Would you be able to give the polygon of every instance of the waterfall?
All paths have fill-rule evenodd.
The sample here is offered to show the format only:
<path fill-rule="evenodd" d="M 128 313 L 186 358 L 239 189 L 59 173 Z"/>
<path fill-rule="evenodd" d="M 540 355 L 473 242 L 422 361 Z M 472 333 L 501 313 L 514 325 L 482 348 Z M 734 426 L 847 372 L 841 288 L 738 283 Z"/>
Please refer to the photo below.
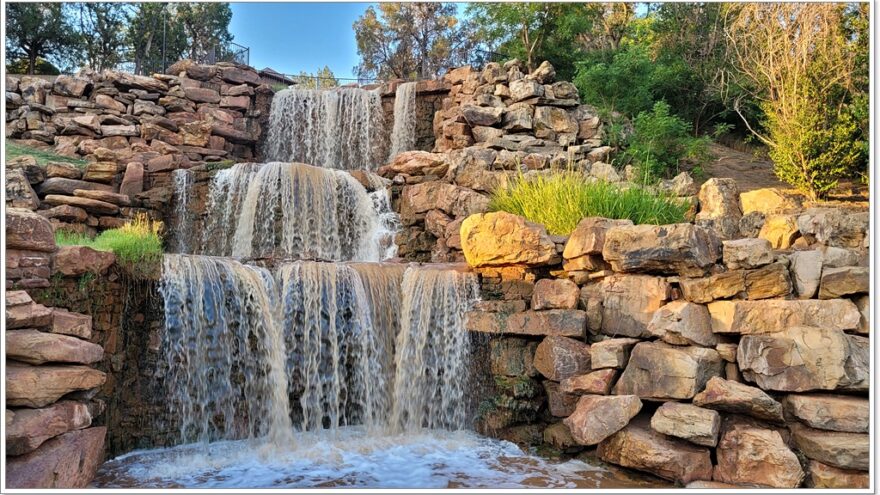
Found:
<path fill-rule="evenodd" d="M 393 130 L 391 136 L 391 150 L 389 156 L 389 160 L 400 152 L 414 150 L 416 145 L 416 82 L 407 82 L 398 85 L 395 94 Z"/>
<path fill-rule="evenodd" d="M 177 169 L 172 172 L 174 207 L 174 226 L 172 240 L 172 246 L 168 247 L 174 252 L 190 252 L 192 248 L 192 215 L 189 209 L 191 201 L 192 187 L 193 182 L 192 175 L 188 169 Z"/>
<path fill-rule="evenodd" d="M 463 323 L 464 315 L 477 296 L 476 276 L 444 267 L 370 263 L 287 262 L 273 268 L 252 266 L 229 258 L 168 254 L 165 259 L 161 290 L 165 305 L 165 333 L 162 342 L 169 402 L 174 417 L 179 418 L 182 441 L 195 441 L 266 437 L 273 443 L 290 441 L 291 428 L 308 431 L 363 425 L 369 432 L 408 431 L 424 428 L 460 429 L 466 427 L 466 402 L 468 339 Z"/>
<path fill-rule="evenodd" d="M 349 173 L 301 164 L 273 162 L 265 164 L 242 163 L 217 173 L 210 184 L 207 203 L 207 216 L 201 244 L 201 254 L 250 258 L 272 257 L 301 259 L 378 261 L 388 256 L 393 235 L 388 229 L 396 228 L 388 194 L 384 188 L 370 193 Z"/>
<path fill-rule="evenodd" d="M 337 88 L 330 90 L 310 90 L 293 88 L 280 91 L 273 97 L 270 112 L 269 127 L 265 149 L 266 159 L 272 161 L 293 161 L 306 163 L 324 168 L 345 169 L 375 169 L 387 156 L 387 138 L 380 93 L 357 88 Z"/>

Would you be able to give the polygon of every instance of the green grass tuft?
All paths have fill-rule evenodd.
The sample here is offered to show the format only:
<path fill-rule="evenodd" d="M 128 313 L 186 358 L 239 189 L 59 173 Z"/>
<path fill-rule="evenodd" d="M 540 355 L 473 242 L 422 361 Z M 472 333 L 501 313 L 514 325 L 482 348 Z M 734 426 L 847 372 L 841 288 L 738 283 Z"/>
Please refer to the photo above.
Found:
<path fill-rule="evenodd" d="M 93 239 L 83 234 L 67 232 L 61 230 L 54 232 L 57 245 L 81 245 L 90 247 L 96 250 L 113 252 L 116 256 L 118 262 L 131 268 L 136 268 L 141 272 L 148 273 L 162 260 L 163 252 L 162 242 L 159 233 L 162 226 L 161 222 L 154 222 L 141 215 L 122 227 L 104 231 Z"/>
<path fill-rule="evenodd" d="M 6 161 L 22 156 L 28 155 L 33 157 L 39 165 L 44 166 L 50 162 L 61 162 L 73 164 L 82 170 L 87 166 L 88 162 L 84 160 L 69 157 L 57 154 L 46 150 L 23 145 L 7 140 L 5 142 L 5 157 Z"/>
<path fill-rule="evenodd" d="M 684 222 L 690 206 L 689 202 L 667 194 L 654 192 L 640 187 L 623 188 L 607 182 L 591 180 L 582 174 L 572 171 L 555 171 L 549 174 L 530 176 L 520 175 L 504 187 L 497 189 L 492 196 L 489 207 L 493 211 L 503 211 L 522 216 L 530 221 L 543 224 L 551 234 L 568 235 L 575 229 L 580 220 L 586 217 L 601 217 L 615 219 L 628 219 L 637 224 L 667 224 Z"/>

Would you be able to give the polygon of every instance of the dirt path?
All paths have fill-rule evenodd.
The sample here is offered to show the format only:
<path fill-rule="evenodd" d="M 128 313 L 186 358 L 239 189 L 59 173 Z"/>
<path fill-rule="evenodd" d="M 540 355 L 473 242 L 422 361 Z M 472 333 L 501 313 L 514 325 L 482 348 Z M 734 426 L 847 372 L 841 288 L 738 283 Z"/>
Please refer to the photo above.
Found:
<path fill-rule="evenodd" d="M 716 143 L 711 143 L 709 149 L 712 158 L 710 162 L 703 167 L 705 172 L 705 179 L 714 178 L 735 178 L 740 191 L 744 192 L 762 188 L 774 187 L 789 189 L 788 185 L 778 180 L 773 172 L 773 164 L 769 160 L 747 153 L 738 151 Z"/>

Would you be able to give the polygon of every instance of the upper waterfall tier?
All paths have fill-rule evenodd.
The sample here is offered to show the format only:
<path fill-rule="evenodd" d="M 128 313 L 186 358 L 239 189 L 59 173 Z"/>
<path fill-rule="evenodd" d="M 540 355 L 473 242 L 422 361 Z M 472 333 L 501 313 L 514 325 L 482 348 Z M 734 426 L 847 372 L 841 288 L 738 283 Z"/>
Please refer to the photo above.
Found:
<path fill-rule="evenodd" d="M 400 84 L 397 88 L 395 93 L 394 112 L 394 120 L 391 138 L 389 160 L 399 153 L 416 149 L 416 96 L 417 82 L 408 82 Z"/>
<path fill-rule="evenodd" d="M 342 261 L 378 261 L 393 256 L 394 245 L 392 237 L 397 218 L 391 210 L 387 189 L 378 188 L 370 194 L 350 173 L 295 163 L 272 162 L 265 164 L 243 163 L 217 173 L 210 185 L 200 249 L 179 249 L 209 255 L 254 258 L 266 257 Z"/>
<path fill-rule="evenodd" d="M 332 90 L 285 89 L 275 94 L 271 106 L 269 127 L 264 151 L 267 161 L 297 161 L 321 167 L 347 170 L 360 169 L 374 170 L 386 159 L 388 151 L 388 139 L 380 93 L 357 88 L 337 88 Z"/>

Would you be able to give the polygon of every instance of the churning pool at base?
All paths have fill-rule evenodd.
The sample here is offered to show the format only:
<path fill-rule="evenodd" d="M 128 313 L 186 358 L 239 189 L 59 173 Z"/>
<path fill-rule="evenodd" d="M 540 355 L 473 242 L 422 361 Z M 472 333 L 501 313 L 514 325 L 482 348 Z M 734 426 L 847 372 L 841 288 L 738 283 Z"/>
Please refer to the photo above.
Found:
<path fill-rule="evenodd" d="M 102 465 L 94 482 L 97 488 L 391 488 L 596 488 L 656 486 L 648 481 L 622 478 L 616 473 L 576 460 L 553 462 L 525 453 L 513 443 L 480 436 L 472 432 L 426 431 L 389 436 L 369 435 L 361 428 L 351 427 L 334 431 L 295 433 L 291 444 L 282 446 L 245 440 L 186 445 L 165 449 L 135 451 L 108 461 Z"/>

